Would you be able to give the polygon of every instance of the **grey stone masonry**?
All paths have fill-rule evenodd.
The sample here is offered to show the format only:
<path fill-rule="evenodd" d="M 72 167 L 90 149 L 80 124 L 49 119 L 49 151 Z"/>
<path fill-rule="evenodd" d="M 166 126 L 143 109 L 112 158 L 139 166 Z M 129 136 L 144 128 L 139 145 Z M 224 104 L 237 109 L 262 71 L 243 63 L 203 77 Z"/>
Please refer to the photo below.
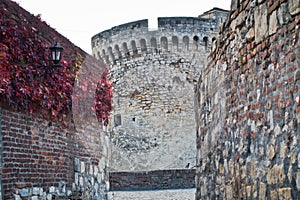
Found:
<path fill-rule="evenodd" d="M 209 58 L 208 65 L 202 69 L 196 92 L 197 144 L 196 182 L 197 190 L 196 199 L 300 199 L 300 193 L 300 133 L 300 42 L 300 0 L 251 0 L 239 1 L 233 0 L 231 13 L 225 24 L 220 30 L 218 38 Z"/>
<path fill-rule="evenodd" d="M 113 86 L 113 109 L 110 127 L 111 155 L 109 171 L 146 171 L 175 169 L 184 169 L 189 163 L 190 167 L 195 166 L 196 149 L 195 138 L 194 88 L 200 76 L 200 71 L 207 62 L 207 56 L 213 46 L 218 30 L 219 18 L 211 16 L 217 16 L 219 12 L 223 15 L 225 11 L 217 9 L 209 18 L 206 13 L 200 17 L 164 17 L 158 18 L 158 28 L 154 30 L 148 29 L 148 20 L 141 20 L 117 26 L 95 35 L 92 39 L 93 55 L 97 58 L 107 63 L 110 67 L 110 76 Z"/>

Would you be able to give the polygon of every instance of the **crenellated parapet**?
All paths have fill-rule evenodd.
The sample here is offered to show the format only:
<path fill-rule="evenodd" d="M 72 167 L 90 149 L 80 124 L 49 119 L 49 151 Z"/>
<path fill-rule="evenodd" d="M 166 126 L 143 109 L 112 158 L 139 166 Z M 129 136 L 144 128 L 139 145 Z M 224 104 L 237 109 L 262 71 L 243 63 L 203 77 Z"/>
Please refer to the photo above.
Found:
<path fill-rule="evenodd" d="M 195 166 L 196 147 L 195 135 L 194 88 L 200 76 L 201 71 L 207 63 L 207 57 L 211 50 L 216 36 L 219 30 L 219 25 L 227 12 L 219 9 L 213 9 L 197 17 L 164 17 L 158 18 L 158 26 L 155 30 L 149 27 L 148 20 L 141 20 L 123 24 L 97 34 L 92 39 L 92 49 L 95 57 L 104 61 L 110 68 L 110 77 L 113 87 L 113 108 L 109 128 L 111 147 L 110 171 L 120 172 L 127 171 L 177 170 Z"/>
<path fill-rule="evenodd" d="M 182 54 L 184 58 L 194 55 L 190 53 L 205 53 L 210 50 L 213 41 L 216 39 L 215 36 L 218 29 L 218 22 L 216 19 L 206 18 L 184 17 L 166 17 L 162 18 L 158 18 L 158 27 L 156 30 L 152 30 L 148 25 L 148 20 L 141 20 L 117 26 L 102 32 L 92 37 L 92 46 L 93 54 L 96 58 L 101 59 L 108 64 L 112 64 L 121 63 L 139 57 L 144 54 L 151 53 L 165 53 L 165 52 L 178 54 Z"/>

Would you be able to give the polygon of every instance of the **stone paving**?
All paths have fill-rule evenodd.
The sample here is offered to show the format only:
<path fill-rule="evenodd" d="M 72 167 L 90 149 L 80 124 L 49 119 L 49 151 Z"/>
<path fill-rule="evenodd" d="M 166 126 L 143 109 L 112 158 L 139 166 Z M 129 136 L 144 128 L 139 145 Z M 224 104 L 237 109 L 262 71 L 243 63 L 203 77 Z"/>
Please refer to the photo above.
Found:
<path fill-rule="evenodd" d="M 109 192 L 108 195 L 108 200 L 193 200 L 195 199 L 195 195 L 196 189 L 181 189 L 177 190 L 167 190 L 147 191 L 136 191 L 116 192 Z"/>

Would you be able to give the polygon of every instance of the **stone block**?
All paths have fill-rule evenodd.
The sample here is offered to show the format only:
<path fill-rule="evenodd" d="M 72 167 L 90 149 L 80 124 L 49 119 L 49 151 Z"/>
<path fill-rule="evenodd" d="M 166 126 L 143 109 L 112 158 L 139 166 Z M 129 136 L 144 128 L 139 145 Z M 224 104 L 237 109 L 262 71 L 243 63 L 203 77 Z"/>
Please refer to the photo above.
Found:
<path fill-rule="evenodd" d="M 251 164 L 250 174 L 252 179 L 256 179 L 257 173 L 257 169 L 256 164 L 257 163 L 253 162 Z"/>
<path fill-rule="evenodd" d="M 291 15 L 295 15 L 299 13 L 300 11 L 300 1 L 298 0 L 290 0 L 288 1 L 289 7 L 289 11 Z"/>
<path fill-rule="evenodd" d="M 99 171 L 98 166 L 94 165 L 94 176 L 98 176 L 97 175 Z"/>
<path fill-rule="evenodd" d="M 75 173 L 75 184 L 78 185 L 79 185 L 79 173 Z"/>
<path fill-rule="evenodd" d="M 47 196 L 47 200 L 52 200 L 52 194 L 48 194 Z"/>
<path fill-rule="evenodd" d="M 233 199 L 233 190 L 231 186 L 226 186 L 226 199 Z"/>
<path fill-rule="evenodd" d="M 278 191 L 278 195 L 280 200 L 288 200 L 292 199 L 291 192 L 291 188 L 280 188 Z"/>
<path fill-rule="evenodd" d="M 271 190 L 270 193 L 270 199 L 273 200 L 277 200 L 278 199 L 278 195 L 276 190 Z"/>
<path fill-rule="evenodd" d="M 80 163 L 80 173 L 85 173 L 85 164 L 82 160 Z"/>
<path fill-rule="evenodd" d="M 262 182 L 260 182 L 259 185 L 259 195 L 258 199 L 261 200 L 265 200 L 266 198 L 266 185 Z"/>
<path fill-rule="evenodd" d="M 255 37 L 255 32 L 254 28 L 250 28 L 245 37 L 246 37 L 247 40 L 250 41 Z"/>
<path fill-rule="evenodd" d="M 286 3 L 282 3 L 284 4 L 281 4 L 277 12 L 277 18 L 280 26 L 281 25 L 286 24 L 288 20 L 289 17 L 287 16 L 290 15 L 285 12 L 287 12 L 286 9 Z"/>
<path fill-rule="evenodd" d="M 89 174 L 92 175 L 93 175 L 93 171 L 94 167 L 93 165 L 90 165 L 89 170 Z"/>
<path fill-rule="evenodd" d="M 32 195 L 31 200 L 39 200 L 39 197 L 37 196 L 33 196 Z"/>
<path fill-rule="evenodd" d="M 285 174 L 283 165 L 276 165 L 271 169 L 270 169 L 267 175 L 267 180 L 268 184 L 273 184 L 282 183 L 284 182 L 286 178 L 286 174 Z"/>
<path fill-rule="evenodd" d="M 246 186 L 246 192 L 247 198 L 249 198 L 250 200 L 252 192 L 252 187 L 250 186 Z"/>
<path fill-rule="evenodd" d="M 298 168 L 300 168 L 300 152 L 298 155 Z"/>
<path fill-rule="evenodd" d="M 34 195 L 39 195 L 40 193 L 40 188 L 36 187 L 34 187 L 32 193 Z"/>
<path fill-rule="evenodd" d="M 256 7 L 255 8 L 254 14 L 255 24 L 255 42 L 258 44 L 264 40 L 268 35 L 268 18 L 267 20 L 268 15 L 268 11 L 266 2 Z"/>
<path fill-rule="evenodd" d="M 274 130 L 274 134 L 276 138 L 277 137 L 281 134 L 281 129 L 279 125 L 277 124 Z"/>
<path fill-rule="evenodd" d="M 80 160 L 77 158 L 75 158 L 74 161 L 74 168 L 75 172 L 80 172 Z"/>
<path fill-rule="evenodd" d="M 14 194 L 14 200 L 22 200 L 20 196 L 21 195 L 18 195 Z"/>
<path fill-rule="evenodd" d="M 79 180 L 79 184 L 82 188 L 84 185 L 84 181 L 83 177 L 80 177 Z"/>
<path fill-rule="evenodd" d="M 285 158 L 287 155 L 288 149 L 287 145 L 285 141 L 282 141 L 280 145 L 280 158 Z"/>
<path fill-rule="evenodd" d="M 55 191 L 55 187 L 53 186 L 52 185 L 49 189 L 49 193 L 54 193 Z"/>
<path fill-rule="evenodd" d="M 275 34 L 277 30 L 278 23 L 277 18 L 277 14 L 275 10 L 270 16 L 269 21 L 269 35 Z"/>
<path fill-rule="evenodd" d="M 103 179 L 102 178 L 102 173 L 98 173 L 97 176 L 97 182 L 100 184 L 101 183 Z"/>
<path fill-rule="evenodd" d="M 298 170 L 296 177 L 296 185 L 299 192 L 300 190 L 300 171 Z"/>
<path fill-rule="evenodd" d="M 23 188 L 21 191 L 20 195 L 22 196 L 20 197 L 28 197 L 29 195 L 29 190 L 27 188 Z"/>

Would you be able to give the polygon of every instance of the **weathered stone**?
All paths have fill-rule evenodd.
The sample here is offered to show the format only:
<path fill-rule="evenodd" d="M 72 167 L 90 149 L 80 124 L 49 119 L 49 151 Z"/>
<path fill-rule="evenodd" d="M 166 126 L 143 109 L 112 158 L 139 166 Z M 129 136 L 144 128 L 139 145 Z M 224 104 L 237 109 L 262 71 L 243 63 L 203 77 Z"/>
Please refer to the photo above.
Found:
<path fill-rule="evenodd" d="M 298 168 L 300 168 L 300 153 L 298 153 Z"/>
<path fill-rule="evenodd" d="M 291 192 L 291 188 L 279 188 L 278 193 L 279 199 L 285 200 L 289 200 L 292 199 Z"/>
<path fill-rule="evenodd" d="M 276 165 L 272 168 L 271 168 L 267 175 L 267 180 L 268 184 L 272 184 L 283 183 L 285 180 L 286 176 L 284 170 L 283 165 Z"/>
<path fill-rule="evenodd" d="M 80 160 L 78 158 L 74 158 L 74 168 L 75 172 L 80 172 Z"/>
<path fill-rule="evenodd" d="M 273 145 L 269 144 L 267 147 L 267 154 L 270 160 L 273 160 L 275 156 L 276 155 L 275 150 Z"/>
<path fill-rule="evenodd" d="M 293 171 L 292 166 L 290 166 L 288 172 L 287 176 L 289 180 L 289 182 L 292 182 L 293 175 Z"/>
<path fill-rule="evenodd" d="M 265 200 L 266 196 L 266 187 L 265 183 L 261 182 L 259 184 L 259 200 Z"/>
<path fill-rule="evenodd" d="M 281 158 L 285 158 L 287 156 L 288 148 L 286 144 L 286 141 L 282 141 L 280 145 L 280 156 Z"/>
<path fill-rule="evenodd" d="M 79 186 L 83 187 L 84 185 L 84 179 L 81 175 L 79 178 Z"/>
<path fill-rule="evenodd" d="M 246 191 L 247 195 L 247 198 L 251 198 L 252 194 L 252 186 L 247 186 L 246 189 L 247 193 Z"/>
<path fill-rule="evenodd" d="M 286 9 L 287 5 L 287 3 L 282 3 L 279 8 L 278 10 L 278 14 L 277 17 L 280 25 L 286 24 L 289 20 L 290 19 L 290 15 Z"/>
<path fill-rule="evenodd" d="M 277 29 L 277 23 L 278 25 L 277 19 L 277 15 L 276 11 L 274 12 L 272 12 L 271 16 L 270 14 L 269 23 L 269 34 L 271 35 L 276 33 Z"/>
<path fill-rule="evenodd" d="M 256 163 L 254 162 L 251 163 L 250 176 L 253 177 L 251 178 L 255 180 L 257 175 L 257 172 Z"/>
<path fill-rule="evenodd" d="M 226 199 L 233 199 L 233 190 L 231 186 L 226 186 Z"/>
<path fill-rule="evenodd" d="M 75 184 L 78 185 L 79 185 L 79 173 L 75 173 Z"/>
<path fill-rule="evenodd" d="M 250 41 L 255 37 L 255 32 L 254 28 L 253 28 L 249 29 L 249 30 L 246 35 L 246 39 Z"/>
<path fill-rule="evenodd" d="M 94 169 L 93 165 L 90 165 L 89 170 L 89 174 L 92 175 L 93 175 L 93 169 Z"/>
<path fill-rule="evenodd" d="M 271 190 L 270 193 L 270 199 L 274 200 L 277 199 L 278 199 L 278 194 L 276 190 Z"/>
<path fill-rule="evenodd" d="M 34 195 L 39 195 L 40 193 L 40 188 L 36 187 L 34 187 L 32 193 Z"/>
<path fill-rule="evenodd" d="M 39 197 L 37 196 L 33 196 L 32 195 L 31 200 L 39 200 Z"/>
<path fill-rule="evenodd" d="M 296 185 L 299 192 L 300 190 L 300 171 L 299 169 L 296 175 Z"/>
<path fill-rule="evenodd" d="M 277 124 L 274 130 L 274 134 L 276 138 L 277 137 L 281 134 L 281 129 L 279 125 Z"/>
<path fill-rule="evenodd" d="M 300 11 L 300 4 L 299 0 L 288 0 L 289 10 L 289 11 L 291 15 L 295 15 L 299 13 Z"/>
<path fill-rule="evenodd" d="M 49 189 L 49 193 L 51 193 L 51 194 L 55 192 L 55 187 L 53 186 L 52 185 Z"/>
<path fill-rule="evenodd" d="M 268 26 L 267 15 L 267 11 L 268 11 L 266 2 L 256 7 L 255 8 L 255 41 L 257 44 L 264 40 L 268 35 Z"/>
<path fill-rule="evenodd" d="M 47 196 L 47 200 L 52 200 L 52 194 L 48 194 Z"/>
<path fill-rule="evenodd" d="M 82 160 L 80 163 L 80 173 L 85 173 L 85 169 L 86 171 L 85 166 L 86 166 L 84 162 Z"/>
<path fill-rule="evenodd" d="M 22 189 L 21 190 L 21 194 L 20 192 L 21 197 L 28 197 L 29 195 L 29 189 L 28 188 L 24 188 Z"/>
<path fill-rule="evenodd" d="M 14 194 L 14 200 L 21 200 L 23 199 L 19 196 L 21 195 L 18 195 Z"/>

